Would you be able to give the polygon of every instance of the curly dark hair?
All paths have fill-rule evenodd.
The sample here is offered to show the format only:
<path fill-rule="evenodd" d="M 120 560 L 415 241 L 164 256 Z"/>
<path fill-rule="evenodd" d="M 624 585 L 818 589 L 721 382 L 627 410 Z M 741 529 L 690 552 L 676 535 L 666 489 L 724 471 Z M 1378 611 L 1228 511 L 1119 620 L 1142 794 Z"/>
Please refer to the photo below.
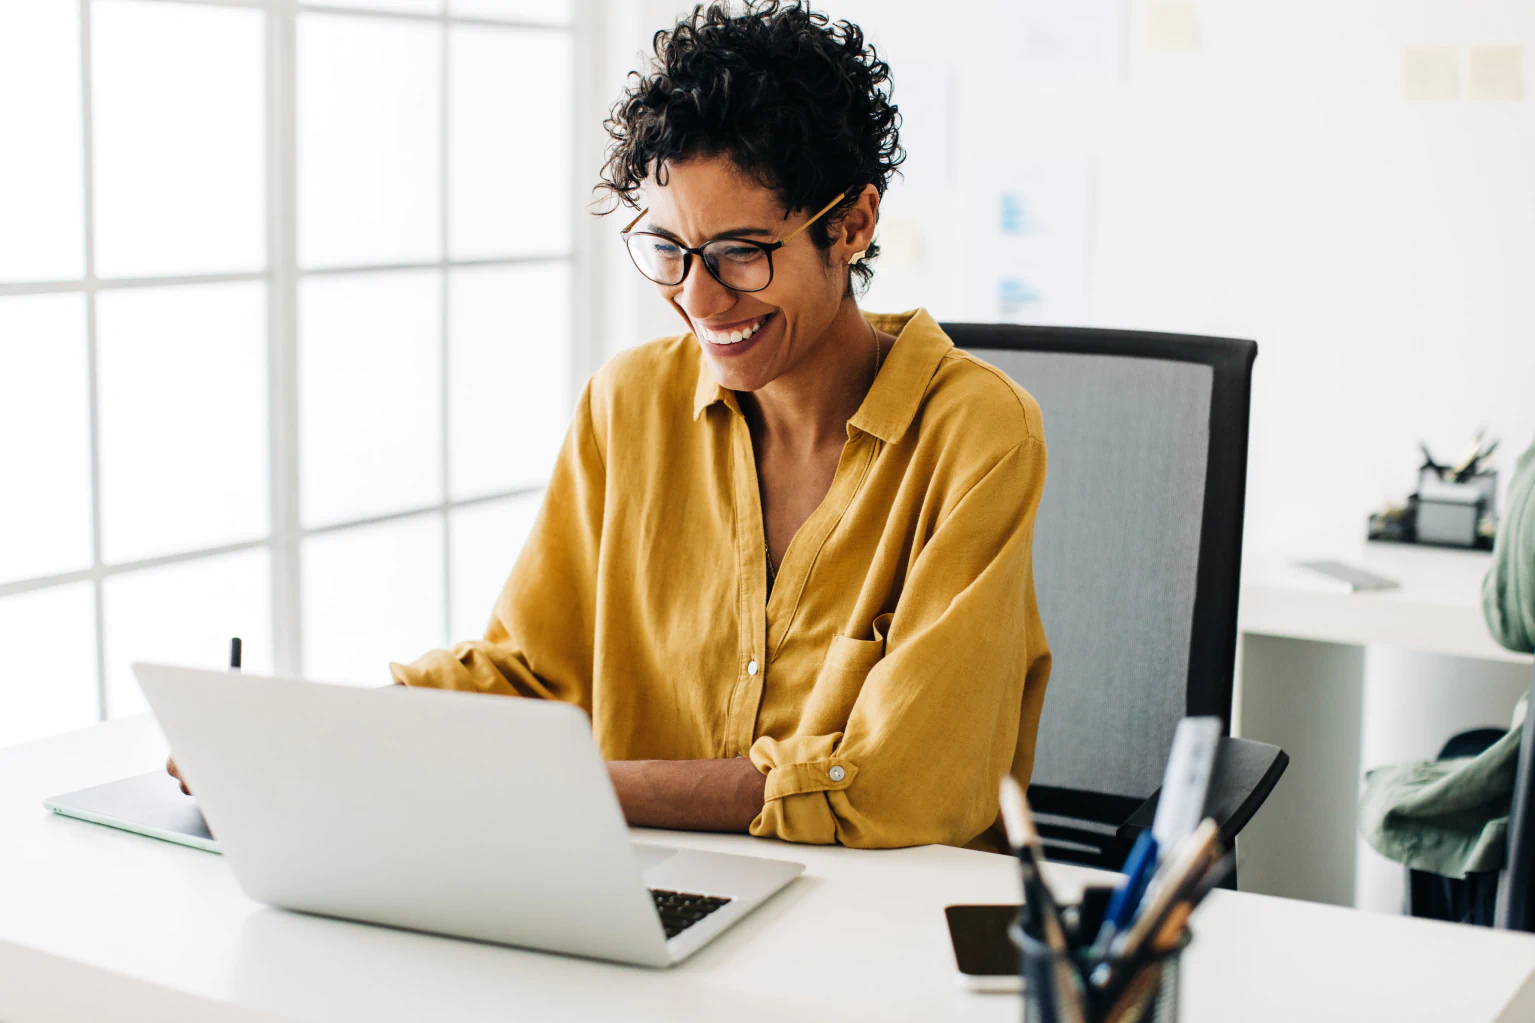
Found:
<path fill-rule="evenodd" d="M 634 70 L 604 125 L 612 141 L 596 191 L 606 191 L 626 205 L 637 208 L 641 184 L 652 171 L 664 185 L 668 161 L 726 154 L 743 173 L 776 193 L 787 211 L 818 210 L 844 189 L 848 197 L 807 232 L 823 251 L 832 244 L 827 226 L 852 206 L 866 185 L 873 184 L 881 196 L 905 155 L 898 142 L 899 111 L 890 101 L 890 69 L 858 26 L 845 20 L 834 23 L 801 0 L 747 0 L 737 15 L 717 1 L 698 5 L 669 30 L 658 31 L 653 38 L 654 60 L 646 75 Z M 869 261 L 878 256 L 878 246 L 871 243 L 863 260 L 849 267 L 862 290 L 873 276 Z"/>

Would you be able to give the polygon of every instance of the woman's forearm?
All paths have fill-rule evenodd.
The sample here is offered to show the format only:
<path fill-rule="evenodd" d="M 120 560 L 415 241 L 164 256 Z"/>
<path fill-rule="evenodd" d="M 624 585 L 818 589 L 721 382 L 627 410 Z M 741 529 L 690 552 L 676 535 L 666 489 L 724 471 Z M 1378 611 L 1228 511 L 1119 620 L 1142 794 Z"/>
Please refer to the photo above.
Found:
<path fill-rule="evenodd" d="M 766 777 L 748 758 L 678 761 L 663 760 L 609 761 L 609 772 L 625 816 L 632 826 L 745 833 L 763 808 Z"/>

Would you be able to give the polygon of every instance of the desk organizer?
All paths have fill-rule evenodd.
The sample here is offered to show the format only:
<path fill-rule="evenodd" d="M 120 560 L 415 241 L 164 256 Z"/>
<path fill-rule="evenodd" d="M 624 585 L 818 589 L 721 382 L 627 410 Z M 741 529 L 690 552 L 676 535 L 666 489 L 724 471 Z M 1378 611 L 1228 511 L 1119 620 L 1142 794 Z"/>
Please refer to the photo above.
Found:
<path fill-rule="evenodd" d="M 1066 909 L 1070 950 L 1064 956 L 1053 951 L 1037 936 L 1026 932 L 1018 921 L 1008 931 L 1020 953 L 1025 1023 L 1175 1023 L 1179 1018 L 1181 958 L 1192 937 L 1187 931 L 1172 951 L 1126 959 L 1089 960 L 1088 948 L 1101 923 L 1109 889 L 1089 889 L 1084 894 L 1083 903 Z M 1104 987 L 1095 982 L 1108 980 Z"/>

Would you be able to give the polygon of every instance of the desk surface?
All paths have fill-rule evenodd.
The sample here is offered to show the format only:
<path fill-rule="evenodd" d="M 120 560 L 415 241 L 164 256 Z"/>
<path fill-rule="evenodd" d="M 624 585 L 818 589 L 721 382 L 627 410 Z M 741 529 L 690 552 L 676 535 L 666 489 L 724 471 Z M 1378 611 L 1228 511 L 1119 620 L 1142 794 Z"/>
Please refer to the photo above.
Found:
<path fill-rule="evenodd" d="M 1489 553 L 1344 539 L 1326 539 L 1297 547 L 1285 556 L 1261 555 L 1247 560 L 1243 571 L 1239 627 L 1242 632 L 1357 645 L 1390 645 L 1428 652 L 1492 660 L 1529 663 L 1530 658 L 1499 647 L 1490 637 L 1481 612 L 1481 585 L 1491 560 Z M 1297 561 L 1338 560 L 1401 582 L 1399 590 L 1350 593 L 1343 584 L 1297 566 Z"/>
<path fill-rule="evenodd" d="M 704 848 L 797 859 L 808 865 L 802 878 L 679 968 L 662 973 L 286 913 L 247 900 L 218 856 L 48 814 L 38 803 L 47 795 L 155 768 L 165 755 L 163 743 L 149 718 L 140 716 L 0 752 L 0 1017 L 11 1023 L 87 1018 L 152 1019 L 156 1022 L 274 1019 L 303 1020 L 707 1019 L 958 1020 L 1017 1021 L 1019 1005 L 1010 997 L 964 993 L 954 980 L 942 910 L 948 903 L 1016 900 L 1017 878 L 1005 857 L 942 847 L 875 852 L 790 845 L 742 837 L 644 832 L 644 837 Z M 1216 892 L 1195 917 L 1196 940 L 1187 956 L 1185 1020 L 1509 1021 L 1535 1019 L 1535 936 L 1440 924 L 1239 893 Z M 1065 893 L 1103 874 L 1057 865 L 1051 875 Z"/>

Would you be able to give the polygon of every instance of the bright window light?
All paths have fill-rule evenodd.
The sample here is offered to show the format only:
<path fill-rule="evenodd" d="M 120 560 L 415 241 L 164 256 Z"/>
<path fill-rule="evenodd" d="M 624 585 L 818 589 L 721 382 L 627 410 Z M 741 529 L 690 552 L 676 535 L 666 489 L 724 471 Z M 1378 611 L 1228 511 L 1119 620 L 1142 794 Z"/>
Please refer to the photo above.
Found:
<path fill-rule="evenodd" d="M 92 6 L 92 51 L 97 275 L 106 278 L 261 270 L 266 262 L 265 161 L 265 16 L 260 11 L 135 0 L 119 0 Z"/>
<path fill-rule="evenodd" d="M 451 493 L 456 500 L 521 487 L 536 486 L 548 477 L 570 418 L 571 337 L 570 310 L 571 271 L 566 264 L 509 267 L 478 267 L 453 270 L 449 279 L 449 408 Z"/>
<path fill-rule="evenodd" d="M 436 261 L 441 258 L 441 25 L 426 22 L 313 14 L 300 15 L 298 43 L 298 154 L 299 263 L 306 267 Z"/>
<path fill-rule="evenodd" d="M 0 648 L 7 668 L 0 675 L 0 747 L 94 724 L 98 719 L 98 704 L 93 596 L 91 583 L 77 583 L 0 598 Z"/>
<path fill-rule="evenodd" d="M 0 158 L 0 281 L 42 281 L 80 278 L 84 271 L 82 119 L 78 4 L 15 1 L 0 3 L 0 154 L 11 154 Z"/>
<path fill-rule="evenodd" d="M 266 336 L 266 285 L 254 282 L 113 290 L 97 296 L 103 559 L 115 563 L 263 538 L 269 531 Z"/>
<path fill-rule="evenodd" d="M 4 481 L 4 498 L 0 498 L 0 583 L 63 573 L 90 567 L 92 559 L 88 384 L 84 297 L 67 293 L 0 298 L 0 481 Z M 0 633 L 0 656 L 9 656 L 11 644 L 5 637 L 25 635 Z"/>
<path fill-rule="evenodd" d="M 107 679 L 107 713 L 113 719 L 148 709 L 130 666 L 136 661 L 150 661 L 205 668 L 227 668 L 230 637 L 241 637 L 243 667 L 256 672 L 270 672 L 272 665 L 270 553 L 264 547 L 127 573 L 108 578 L 104 584 L 105 655 Z"/>
<path fill-rule="evenodd" d="M 304 659 L 306 675 L 312 679 L 372 685 L 389 684 L 388 662 L 407 662 L 444 643 L 443 533 L 441 516 L 432 514 L 322 534 L 305 539 L 303 553 Z"/>

